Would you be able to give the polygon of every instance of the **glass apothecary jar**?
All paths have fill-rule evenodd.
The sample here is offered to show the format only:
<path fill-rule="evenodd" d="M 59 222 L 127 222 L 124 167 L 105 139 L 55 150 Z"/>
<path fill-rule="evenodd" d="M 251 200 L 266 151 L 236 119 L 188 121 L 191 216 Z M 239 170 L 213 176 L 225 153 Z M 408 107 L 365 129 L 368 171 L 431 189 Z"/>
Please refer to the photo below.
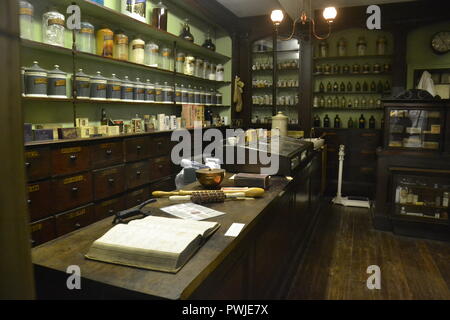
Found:
<path fill-rule="evenodd" d="M 122 82 L 121 91 L 121 99 L 124 100 L 132 101 L 133 100 L 134 84 L 130 81 L 128 76 L 125 76 Z"/>
<path fill-rule="evenodd" d="M 136 101 L 145 101 L 145 85 L 140 80 L 140 78 L 136 78 L 136 80 L 134 83 L 133 100 Z"/>
<path fill-rule="evenodd" d="M 132 62 L 139 64 L 144 64 L 145 58 L 145 42 L 139 37 L 137 37 L 130 42 L 129 49 L 129 60 Z"/>
<path fill-rule="evenodd" d="M 328 43 L 325 41 L 321 41 L 319 44 L 319 57 L 323 58 L 328 57 L 329 51 L 328 53 L 329 48 Z"/>
<path fill-rule="evenodd" d="M 208 75 L 208 79 L 213 81 L 216 80 L 216 66 L 213 62 L 212 64 L 211 62 L 209 71 Z"/>
<path fill-rule="evenodd" d="M 184 52 L 179 52 L 177 53 L 176 62 L 176 70 L 178 73 L 182 73 L 184 72 L 184 68 L 185 56 L 186 56 Z"/>
<path fill-rule="evenodd" d="M 90 81 L 90 85 L 91 93 L 90 98 L 93 100 L 106 100 L 106 94 L 107 80 L 106 78 L 102 76 L 100 71 L 97 71 L 96 75 L 91 77 Z"/>
<path fill-rule="evenodd" d="M 196 77 L 198 77 L 202 78 L 203 76 L 204 63 L 202 59 L 198 58 L 196 58 L 195 61 L 195 71 L 194 73 Z"/>
<path fill-rule="evenodd" d="M 55 9 L 51 9 L 51 10 L 43 14 L 42 21 L 42 28 L 43 42 L 49 44 L 57 46 L 64 46 L 65 21 L 64 15 L 60 13 Z"/>
<path fill-rule="evenodd" d="M 387 40 L 385 36 L 380 36 L 377 38 L 376 45 L 376 54 L 379 55 L 386 55 L 387 44 Z"/>
<path fill-rule="evenodd" d="M 77 98 L 90 98 L 90 76 L 84 73 L 82 69 L 78 69 L 80 70 L 76 73 L 75 80 L 75 84 L 77 96 Z"/>
<path fill-rule="evenodd" d="M 129 41 L 128 36 L 124 34 L 121 30 L 119 30 L 115 33 L 114 38 L 114 44 L 113 57 L 116 59 L 121 60 L 128 61 L 129 57 Z"/>
<path fill-rule="evenodd" d="M 155 84 L 155 101 L 158 102 L 163 102 L 163 96 L 162 87 L 157 81 Z"/>
<path fill-rule="evenodd" d="M 94 26 L 88 22 L 81 22 L 81 27 L 79 31 L 77 33 L 76 42 L 77 50 L 89 53 L 95 54 L 95 37 L 94 32 L 95 34 Z"/>
<path fill-rule="evenodd" d="M 146 89 L 145 100 L 148 102 L 154 102 L 155 100 L 155 86 L 153 85 L 149 79 L 146 80 L 145 89 Z"/>
<path fill-rule="evenodd" d="M 159 67 L 160 66 L 159 47 L 156 43 L 152 42 L 150 42 L 145 45 L 145 64 L 149 66 L 155 67 Z"/>
<path fill-rule="evenodd" d="M 20 36 L 25 39 L 32 40 L 33 40 L 33 22 L 34 8 L 32 4 L 27 1 L 25 1 L 21 0 L 20 2 L 19 0 L 19 8 L 20 30 Z"/>
<path fill-rule="evenodd" d="M 162 30 L 167 31 L 168 11 L 166 6 L 160 1 L 159 3 L 154 6 L 152 13 L 152 26 L 158 29 Z"/>
<path fill-rule="evenodd" d="M 183 73 L 187 75 L 194 75 L 195 73 L 195 58 L 194 56 L 189 54 L 185 58 Z"/>
<path fill-rule="evenodd" d="M 367 47 L 367 43 L 364 37 L 362 36 L 358 38 L 357 45 L 357 55 L 360 56 L 364 56 L 366 55 Z"/>
<path fill-rule="evenodd" d="M 115 101 L 119 101 L 121 98 L 121 80 L 113 73 L 111 77 L 112 78 L 107 79 L 107 90 L 106 95 L 108 100 Z"/>
<path fill-rule="evenodd" d="M 215 80 L 218 81 L 224 81 L 224 66 L 222 64 L 218 64 L 216 67 L 216 73 Z"/>
<path fill-rule="evenodd" d="M 105 57 L 113 58 L 114 44 L 114 35 L 113 31 L 108 28 L 104 27 L 97 31 L 96 40 L 96 49 L 97 55 L 99 55 Z"/>
<path fill-rule="evenodd" d="M 122 13 L 140 21 L 145 22 L 146 22 L 146 0 L 121 0 L 121 11 Z"/>
<path fill-rule="evenodd" d="M 163 47 L 161 51 L 161 68 L 167 70 L 172 70 L 172 53 L 170 48 L 166 47 Z"/>
<path fill-rule="evenodd" d="M 347 42 L 345 38 L 341 38 L 338 42 L 337 47 L 338 56 L 341 57 L 346 56 L 347 54 Z"/>

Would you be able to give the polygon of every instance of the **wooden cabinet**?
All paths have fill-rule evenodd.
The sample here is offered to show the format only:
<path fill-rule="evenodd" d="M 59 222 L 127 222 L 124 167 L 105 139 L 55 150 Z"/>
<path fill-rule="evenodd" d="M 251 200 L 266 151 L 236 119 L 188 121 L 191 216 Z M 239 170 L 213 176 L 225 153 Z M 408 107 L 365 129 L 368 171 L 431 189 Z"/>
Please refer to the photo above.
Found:
<path fill-rule="evenodd" d="M 126 197 L 126 207 L 129 208 L 140 204 L 146 200 L 147 200 L 152 197 L 151 196 L 149 187 L 145 187 L 128 193 Z"/>
<path fill-rule="evenodd" d="M 167 137 L 161 136 L 163 137 L 151 137 L 150 140 L 150 146 L 151 156 L 154 157 L 166 155 L 171 151 L 171 143 L 170 139 L 165 138 Z"/>
<path fill-rule="evenodd" d="M 29 181 L 37 180 L 49 177 L 51 173 L 51 164 L 50 147 L 38 147 L 30 150 L 25 150 L 25 163 L 26 173 Z"/>
<path fill-rule="evenodd" d="M 160 179 L 163 177 L 170 175 L 172 172 L 172 164 L 169 157 L 158 157 L 160 158 L 150 159 L 149 165 L 150 175 L 150 180 L 152 181 Z"/>
<path fill-rule="evenodd" d="M 136 138 L 129 138 L 124 140 L 125 148 L 125 158 L 127 162 L 135 161 L 147 158 L 150 156 L 150 145 L 149 141 L 150 141 L 149 137 L 138 137 Z"/>
<path fill-rule="evenodd" d="M 92 168 L 101 168 L 115 165 L 123 163 L 124 159 L 123 141 L 119 140 L 120 141 L 103 142 L 97 143 L 91 146 L 92 154 Z"/>
<path fill-rule="evenodd" d="M 55 217 L 52 216 L 48 218 L 37 221 L 30 224 L 31 242 L 32 246 L 35 246 L 53 239 L 56 238 L 56 234 Z"/>
<path fill-rule="evenodd" d="M 79 174 L 63 178 L 54 179 L 52 183 L 51 192 L 54 200 L 52 205 L 54 212 L 58 212 L 70 209 L 92 201 L 93 199 L 92 174 L 90 173 Z"/>
<path fill-rule="evenodd" d="M 92 204 L 59 214 L 55 215 L 56 227 L 57 235 L 60 236 L 68 233 L 90 224 L 94 221 L 94 206 Z"/>
<path fill-rule="evenodd" d="M 116 166 L 107 168 L 93 171 L 94 200 L 98 200 L 110 197 L 116 194 L 124 192 L 126 183 L 125 178 L 125 165 Z"/>
<path fill-rule="evenodd" d="M 49 180 L 33 183 L 28 184 L 27 189 L 28 193 L 28 197 L 27 201 L 30 217 L 32 221 L 40 219 L 47 216 L 50 209 L 52 195 L 50 189 L 51 185 Z"/>
<path fill-rule="evenodd" d="M 125 209 L 125 197 L 123 196 L 119 196 L 114 198 L 100 202 L 95 205 L 94 220 L 95 221 L 97 221 L 108 217 L 113 215 L 117 212 L 122 210 Z"/>
<path fill-rule="evenodd" d="M 90 147 L 88 146 L 75 145 L 69 146 L 59 147 L 52 149 L 52 175 L 56 176 L 61 175 L 65 175 L 85 171 L 90 168 Z"/>
<path fill-rule="evenodd" d="M 149 160 L 133 163 L 131 163 L 126 165 L 126 180 L 127 188 L 129 189 L 137 187 L 147 183 L 150 181 L 150 175 Z"/>

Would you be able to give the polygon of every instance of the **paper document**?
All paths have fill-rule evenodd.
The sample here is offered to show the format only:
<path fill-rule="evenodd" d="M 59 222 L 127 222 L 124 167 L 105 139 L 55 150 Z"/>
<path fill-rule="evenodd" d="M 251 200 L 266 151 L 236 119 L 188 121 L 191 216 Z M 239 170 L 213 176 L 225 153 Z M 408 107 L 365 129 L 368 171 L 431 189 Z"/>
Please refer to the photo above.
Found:
<path fill-rule="evenodd" d="M 181 203 L 183 204 L 178 204 L 162 208 L 161 210 L 175 216 L 183 219 L 198 220 L 202 220 L 218 216 L 225 214 L 225 213 L 202 206 L 197 204 L 191 203 Z"/>

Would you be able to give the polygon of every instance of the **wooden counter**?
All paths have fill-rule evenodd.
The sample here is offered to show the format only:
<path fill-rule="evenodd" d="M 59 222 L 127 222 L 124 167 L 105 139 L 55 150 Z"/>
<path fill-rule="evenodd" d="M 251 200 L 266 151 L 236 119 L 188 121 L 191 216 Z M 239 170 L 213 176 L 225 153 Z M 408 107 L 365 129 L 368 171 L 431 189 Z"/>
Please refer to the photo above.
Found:
<path fill-rule="evenodd" d="M 32 258 L 35 265 L 38 297 L 43 298 L 152 298 L 183 299 L 200 298 L 204 299 L 274 297 L 272 288 L 277 281 L 277 292 L 280 283 L 277 279 L 277 275 L 283 273 L 286 278 L 288 270 L 284 264 L 288 261 L 293 262 L 298 254 L 300 239 L 304 247 L 306 237 L 317 207 L 311 200 L 311 191 L 318 194 L 321 168 L 321 153 L 315 153 L 292 181 L 284 177 L 273 177 L 271 186 L 262 199 L 244 201 L 230 201 L 206 206 L 227 213 L 209 220 L 218 222 L 222 225 L 177 274 L 152 271 L 88 260 L 84 256 L 93 242 L 112 227 L 112 218 L 108 218 L 32 249 Z M 69 265 L 77 265 L 81 268 L 82 290 L 67 290 L 66 285 L 67 276 L 66 270 Z M 160 199 L 155 203 L 148 205 L 146 209 L 157 215 L 167 215 L 157 208 L 173 204 L 166 199 Z M 234 222 L 246 224 L 239 237 L 225 237 L 224 234 Z M 227 177 L 222 186 L 232 185 L 232 181 Z M 189 185 L 189 189 L 199 189 L 199 184 Z M 295 209 L 303 209 L 302 213 Z"/>

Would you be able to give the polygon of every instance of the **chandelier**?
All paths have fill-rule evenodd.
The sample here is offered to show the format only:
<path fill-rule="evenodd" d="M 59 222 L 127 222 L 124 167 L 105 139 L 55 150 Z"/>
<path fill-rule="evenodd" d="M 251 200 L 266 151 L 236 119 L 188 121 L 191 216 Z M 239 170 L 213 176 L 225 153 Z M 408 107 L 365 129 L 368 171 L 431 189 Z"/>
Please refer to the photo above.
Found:
<path fill-rule="evenodd" d="M 323 10 L 323 16 L 328 26 L 328 33 L 324 36 L 319 36 L 316 32 L 315 22 L 314 18 L 310 15 L 308 15 L 307 9 L 305 4 L 307 0 L 304 0 L 302 9 L 299 15 L 293 22 L 292 31 L 289 37 L 285 39 L 282 38 L 281 40 L 291 40 L 294 35 L 295 31 L 296 24 L 300 22 L 303 25 L 307 24 L 309 21 L 312 27 L 311 32 L 316 39 L 323 40 L 327 39 L 331 33 L 331 24 L 337 16 L 337 11 L 335 7 L 328 7 Z M 282 10 L 277 9 L 272 11 L 271 15 L 271 19 L 276 28 L 280 25 L 284 18 L 284 15 Z M 311 8 L 311 0 L 309 0 L 309 8 Z"/>

